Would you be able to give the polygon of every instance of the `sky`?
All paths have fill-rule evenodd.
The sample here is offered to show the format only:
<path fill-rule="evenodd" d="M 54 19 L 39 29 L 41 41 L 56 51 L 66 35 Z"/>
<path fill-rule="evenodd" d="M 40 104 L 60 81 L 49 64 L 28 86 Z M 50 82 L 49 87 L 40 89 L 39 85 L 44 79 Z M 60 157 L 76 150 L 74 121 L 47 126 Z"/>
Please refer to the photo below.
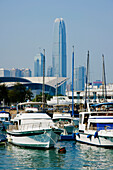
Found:
<path fill-rule="evenodd" d="M 72 67 L 72 47 L 74 44 L 75 63 L 75 67 L 82 66 L 86 66 L 87 57 L 87 53 L 89 49 L 89 69 L 90 81 L 102 80 L 102 54 L 104 55 L 106 78 L 107 83 L 113 83 L 113 0 L 0 0 L 0 68 L 10 69 L 15 68 L 30 68 L 32 71 L 32 76 L 34 73 L 33 69 L 34 67 L 34 57 L 41 51 L 45 48 L 46 62 L 46 68 L 52 65 L 52 54 L 53 32 L 54 20 L 57 18 L 63 18 L 66 26 L 67 53 L 67 74 L 70 81 L 71 81 Z"/>

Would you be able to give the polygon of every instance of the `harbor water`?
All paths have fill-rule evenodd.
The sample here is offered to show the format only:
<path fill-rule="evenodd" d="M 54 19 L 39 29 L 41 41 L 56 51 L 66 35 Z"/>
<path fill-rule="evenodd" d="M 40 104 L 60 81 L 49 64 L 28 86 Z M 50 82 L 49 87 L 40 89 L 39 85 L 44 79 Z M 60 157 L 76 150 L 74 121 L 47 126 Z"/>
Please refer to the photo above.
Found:
<path fill-rule="evenodd" d="M 21 170 L 28 169 L 33 170 L 46 169 L 50 170 L 71 169 L 71 170 L 78 169 L 113 169 L 113 151 L 112 149 L 98 148 L 100 147 L 91 146 L 84 144 L 77 143 L 74 141 L 61 141 L 56 144 L 56 148 L 54 149 L 47 150 L 29 149 L 22 148 L 8 144 L 5 146 L 0 146 L 0 169 L 5 170 Z M 66 152 L 65 154 L 61 153 L 58 153 L 58 148 L 60 147 L 64 147 L 66 148 Z"/>

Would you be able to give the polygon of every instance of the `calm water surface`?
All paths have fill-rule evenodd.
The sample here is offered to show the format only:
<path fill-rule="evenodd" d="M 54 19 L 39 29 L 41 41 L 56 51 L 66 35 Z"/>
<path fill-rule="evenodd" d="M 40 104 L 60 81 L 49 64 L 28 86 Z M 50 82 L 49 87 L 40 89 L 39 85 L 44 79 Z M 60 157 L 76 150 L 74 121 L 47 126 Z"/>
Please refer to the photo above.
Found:
<path fill-rule="evenodd" d="M 7 170 L 14 170 L 33 169 L 31 170 L 47 169 L 51 170 L 58 169 L 58 170 L 63 169 L 72 169 L 70 170 L 77 169 L 113 169 L 113 150 L 111 149 L 97 148 L 99 147 L 90 146 L 83 144 L 76 143 L 72 141 L 68 141 L 70 142 L 58 142 L 56 146 L 56 149 L 46 150 L 25 149 L 8 144 L 9 145 L 4 146 L 0 146 L 0 169 Z M 66 148 L 66 153 L 64 154 L 60 154 L 58 153 L 58 149 L 61 145 L 61 147 L 65 146 Z"/>

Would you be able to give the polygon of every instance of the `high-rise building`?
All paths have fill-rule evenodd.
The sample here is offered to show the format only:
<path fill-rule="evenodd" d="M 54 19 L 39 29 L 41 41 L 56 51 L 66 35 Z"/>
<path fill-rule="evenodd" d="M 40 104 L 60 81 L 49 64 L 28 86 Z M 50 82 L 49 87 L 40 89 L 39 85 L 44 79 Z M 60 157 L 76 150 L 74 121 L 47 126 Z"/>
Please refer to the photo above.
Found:
<path fill-rule="evenodd" d="M 0 68 L 0 77 L 10 77 L 10 71 L 3 68 Z"/>
<path fill-rule="evenodd" d="M 34 77 L 42 77 L 43 75 L 43 61 L 44 55 L 41 53 L 39 53 L 36 57 L 35 55 L 34 62 Z"/>
<path fill-rule="evenodd" d="M 74 78 L 75 76 L 74 86 L 74 90 L 77 91 L 84 91 L 85 83 L 86 72 L 86 68 L 84 66 L 80 66 L 77 68 L 75 68 L 75 74 Z"/>
<path fill-rule="evenodd" d="M 49 66 L 47 70 L 47 77 L 52 77 L 53 75 L 53 67 Z"/>
<path fill-rule="evenodd" d="M 67 75 L 67 63 L 66 46 L 66 31 L 65 24 L 63 18 L 56 18 L 54 23 L 54 27 L 53 42 L 52 60 L 53 74 L 53 76 L 62 77 L 66 77 Z M 66 83 L 64 83 L 61 88 L 60 90 L 62 95 L 63 94 L 64 96 L 66 89 Z"/>
<path fill-rule="evenodd" d="M 64 77 L 68 76 L 67 75 L 67 63 L 66 48 L 66 31 L 65 24 L 63 18 L 57 18 L 56 20 L 55 18 L 54 27 L 53 42 L 52 60 L 53 68 L 53 76 Z"/>
<path fill-rule="evenodd" d="M 31 77 L 32 72 L 31 71 L 29 68 L 23 69 L 25 68 L 21 69 L 21 77 Z"/>
<path fill-rule="evenodd" d="M 21 77 L 21 70 L 19 69 L 12 68 L 10 71 L 10 77 Z"/>

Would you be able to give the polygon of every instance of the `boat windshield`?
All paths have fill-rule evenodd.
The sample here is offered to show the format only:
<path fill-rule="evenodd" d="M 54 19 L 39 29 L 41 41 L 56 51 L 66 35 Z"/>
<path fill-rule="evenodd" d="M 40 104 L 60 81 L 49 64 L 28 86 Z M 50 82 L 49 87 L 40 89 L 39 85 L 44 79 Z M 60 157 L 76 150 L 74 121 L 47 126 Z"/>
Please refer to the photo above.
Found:
<path fill-rule="evenodd" d="M 71 119 L 63 119 L 59 118 L 61 119 L 54 119 L 52 120 L 56 123 L 57 122 L 61 122 L 61 121 L 66 123 L 67 121 L 67 123 L 70 122 L 71 124 Z"/>

